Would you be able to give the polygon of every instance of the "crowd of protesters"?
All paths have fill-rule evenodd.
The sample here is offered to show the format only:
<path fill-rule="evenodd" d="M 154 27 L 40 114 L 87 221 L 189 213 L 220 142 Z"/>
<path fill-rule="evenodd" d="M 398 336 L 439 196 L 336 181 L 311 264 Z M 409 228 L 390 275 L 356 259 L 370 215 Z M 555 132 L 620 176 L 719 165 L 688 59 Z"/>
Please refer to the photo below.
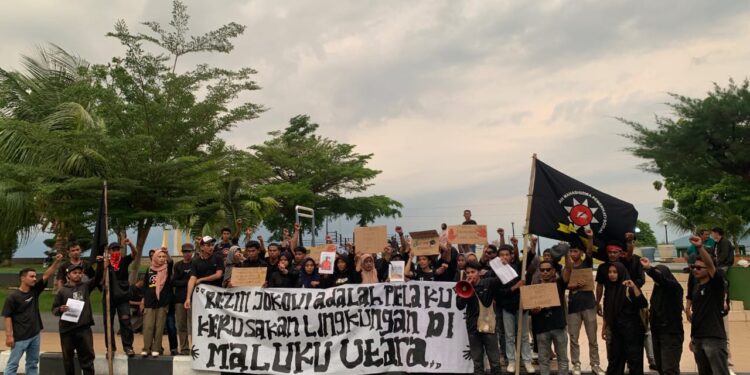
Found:
<path fill-rule="evenodd" d="M 181 257 L 173 261 L 165 248 L 151 250 L 149 269 L 130 286 L 130 265 L 137 250 L 129 240 L 108 245 L 108 257 L 96 257 L 96 267 L 80 257 L 81 246 L 71 242 L 64 262 L 60 254 L 39 280 L 33 268 L 20 271 L 20 287 L 8 296 L 3 309 L 8 347 L 13 348 L 4 374 L 15 374 L 22 354 L 26 354 L 26 374 L 37 374 L 41 325 L 38 298 L 52 276 L 56 284 L 53 313 L 61 317 L 59 331 L 66 374 L 74 374 L 76 356 L 83 374 L 93 374 L 94 349 L 91 327 L 94 323 L 89 294 L 102 286 L 105 277 L 109 278 L 109 315 L 102 317 L 114 325 L 116 315 L 122 349 L 127 356 L 135 356 L 134 332 L 142 331 L 143 343 L 140 356 L 190 355 L 191 303 L 192 291 L 199 283 L 232 289 L 232 270 L 248 267 L 266 268 L 266 288 L 330 288 L 343 285 L 389 282 L 391 262 L 405 261 L 405 280 L 457 282 L 463 279 L 474 287 L 472 296 L 457 296 L 458 308 L 466 310 L 466 325 L 475 375 L 485 373 L 485 358 L 493 374 L 514 371 L 517 363 L 529 374 L 537 371 L 532 362 L 536 358 L 541 374 L 549 374 L 551 359 L 556 359 L 559 374 L 581 375 L 580 334 L 582 325 L 587 337 L 590 369 L 597 375 L 633 374 L 643 374 L 645 348 L 650 366 L 661 374 L 678 374 L 684 336 L 682 321 L 683 311 L 691 324 L 691 346 L 700 374 L 728 374 L 728 341 L 726 331 L 727 294 L 726 269 L 734 261 L 720 228 L 715 228 L 713 238 L 692 236 L 690 257 L 691 279 L 683 309 L 684 290 L 666 266 L 652 264 L 646 259 L 633 254 L 633 233 L 623 234 L 622 241 L 611 241 L 594 254 L 594 233 L 586 228 L 584 242 L 558 245 L 537 255 L 537 239 L 531 236 L 523 252 L 527 267 L 522 273 L 522 260 L 517 237 L 507 238 L 503 229 L 498 229 L 499 241 L 485 246 L 478 257 L 474 245 L 451 245 L 443 223 L 438 255 L 413 257 L 411 243 L 401 227 L 396 227 L 396 239 L 386 240 L 380 254 L 362 254 L 349 242 L 336 251 L 332 274 L 318 273 L 319 261 L 308 256 L 308 251 L 300 242 L 300 226 L 295 223 L 292 234 L 284 230 L 280 241 L 266 243 L 261 235 L 253 238 L 253 228 L 245 229 L 244 247 L 240 245 L 241 220 L 234 231 L 224 227 L 218 240 L 206 235 L 181 246 Z M 521 287 L 539 283 L 555 283 L 561 306 L 519 311 Z M 586 288 L 585 282 L 571 282 L 574 269 L 590 270 L 594 279 L 595 257 L 602 261 L 595 271 L 596 288 Z M 514 268 L 518 277 L 503 283 L 489 264 L 495 259 Z M 70 311 L 69 300 L 83 301 L 83 308 L 76 322 L 61 318 Z M 649 302 L 641 290 L 648 275 L 655 283 Z M 607 369 L 603 369 L 599 354 L 599 335 L 606 345 Z M 105 335 L 106 349 L 116 352 L 115 335 Z M 464 211 L 464 225 L 476 224 L 469 210 Z M 162 348 L 162 335 L 167 331 L 169 348 Z M 598 333 L 597 315 L 603 319 L 602 331 Z M 516 327 L 522 326 L 520 338 Z"/>

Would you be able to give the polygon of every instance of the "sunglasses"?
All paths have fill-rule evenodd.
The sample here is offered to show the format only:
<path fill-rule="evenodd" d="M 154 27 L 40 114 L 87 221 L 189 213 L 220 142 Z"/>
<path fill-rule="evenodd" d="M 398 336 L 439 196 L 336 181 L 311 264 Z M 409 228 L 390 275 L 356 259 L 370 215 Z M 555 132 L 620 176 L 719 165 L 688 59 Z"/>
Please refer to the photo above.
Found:
<path fill-rule="evenodd" d="M 694 270 L 701 270 L 706 268 L 707 267 L 701 266 L 692 265 L 690 268 Z"/>
<path fill-rule="evenodd" d="M 540 272 L 550 272 L 554 269 L 550 268 L 540 268 L 540 270 L 539 268 Z"/>

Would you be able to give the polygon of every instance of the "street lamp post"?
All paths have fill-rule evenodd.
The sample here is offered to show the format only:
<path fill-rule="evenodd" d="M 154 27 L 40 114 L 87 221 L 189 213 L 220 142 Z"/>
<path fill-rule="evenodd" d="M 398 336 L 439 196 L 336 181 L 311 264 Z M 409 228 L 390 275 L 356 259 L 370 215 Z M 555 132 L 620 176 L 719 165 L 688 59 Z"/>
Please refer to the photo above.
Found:
<path fill-rule="evenodd" d="M 668 237 L 667 226 L 667 222 L 664 222 L 663 225 L 664 225 L 665 233 L 665 244 L 669 244 Z"/>

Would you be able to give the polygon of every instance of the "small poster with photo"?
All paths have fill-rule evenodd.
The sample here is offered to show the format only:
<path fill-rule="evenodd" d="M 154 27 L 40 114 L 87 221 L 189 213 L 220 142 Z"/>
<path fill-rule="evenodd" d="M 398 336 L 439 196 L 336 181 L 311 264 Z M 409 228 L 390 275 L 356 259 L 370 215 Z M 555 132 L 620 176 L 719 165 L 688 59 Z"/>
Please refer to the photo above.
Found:
<path fill-rule="evenodd" d="M 390 267 L 389 278 L 390 282 L 401 282 L 405 281 L 404 278 L 405 261 L 393 261 L 390 263 Z"/>
<path fill-rule="evenodd" d="M 335 251 L 332 252 L 328 251 L 324 251 L 320 253 L 319 269 L 317 271 L 321 274 L 333 274 L 335 263 L 335 255 L 336 255 Z"/>

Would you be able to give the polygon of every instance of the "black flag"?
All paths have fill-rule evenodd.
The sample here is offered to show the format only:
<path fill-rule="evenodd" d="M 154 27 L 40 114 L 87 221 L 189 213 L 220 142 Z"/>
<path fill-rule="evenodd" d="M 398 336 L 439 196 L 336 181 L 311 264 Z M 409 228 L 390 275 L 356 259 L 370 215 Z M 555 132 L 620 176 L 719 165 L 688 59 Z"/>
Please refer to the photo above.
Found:
<path fill-rule="evenodd" d="M 613 240 L 624 241 L 626 232 L 634 232 L 638 215 L 633 205 L 606 194 L 568 176 L 535 159 L 535 171 L 530 216 L 529 232 L 540 236 L 565 241 L 579 246 L 587 240 L 584 231 L 588 227 L 594 232 L 595 244 L 600 248 L 605 242 Z M 597 254 L 600 259 L 603 254 Z"/>
<path fill-rule="evenodd" d="M 93 264 L 96 260 L 96 257 L 104 254 L 104 250 L 108 243 L 107 226 L 107 219 L 105 198 L 106 194 L 105 192 L 106 186 L 102 191 L 96 225 L 94 231 L 91 243 L 91 252 L 90 259 Z"/>

